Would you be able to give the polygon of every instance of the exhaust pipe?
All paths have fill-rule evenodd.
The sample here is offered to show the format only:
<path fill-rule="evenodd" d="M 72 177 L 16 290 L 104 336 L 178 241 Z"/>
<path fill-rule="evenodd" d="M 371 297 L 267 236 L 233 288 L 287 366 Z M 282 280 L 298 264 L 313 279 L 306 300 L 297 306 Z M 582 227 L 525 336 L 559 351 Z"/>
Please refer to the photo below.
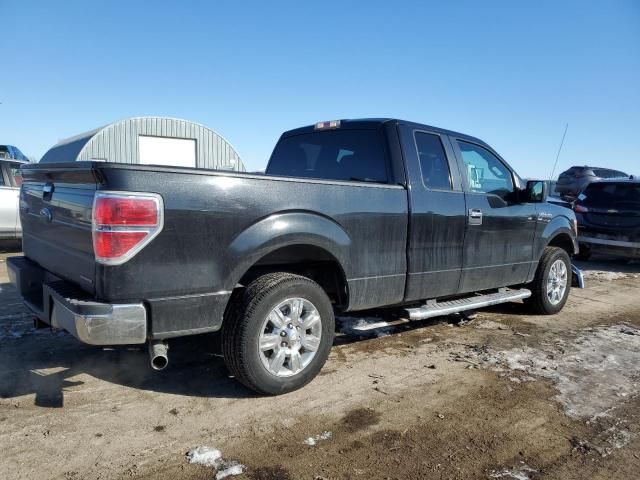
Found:
<path fill-rule="evenodd" d="M 153 369 L 158 371 L 162 370 L 167 367 L 168 363 L 168 345 L 166 341 L 158 340 L 150 340 L 148 345 L 148 349 L 150 358 L 150 364 Z"/>

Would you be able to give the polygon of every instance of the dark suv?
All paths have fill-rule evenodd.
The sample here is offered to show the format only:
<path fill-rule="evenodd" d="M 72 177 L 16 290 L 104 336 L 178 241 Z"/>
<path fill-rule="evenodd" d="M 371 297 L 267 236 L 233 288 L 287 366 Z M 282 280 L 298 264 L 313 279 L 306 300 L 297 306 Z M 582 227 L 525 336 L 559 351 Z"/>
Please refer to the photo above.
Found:
<path fill-rule="evenodd" d="M 593 250 L 603 253 L 631 258 L 640 258 L 640 179 L 627 179 L 600 181 L 592 183 L 579 195 L 574 206 L 578 223 L 580 251 L 578 258 L 587 260 Z"/>
<path fill-rule="evenodd" d="M 560 174 L 554 191 L 563 197 L 575 197 L 587 187 L 591 182 L 603 179 L 624 178 L 630 175 L 620 171 L 604 168 L 584 166 L 574 166 Z"/>

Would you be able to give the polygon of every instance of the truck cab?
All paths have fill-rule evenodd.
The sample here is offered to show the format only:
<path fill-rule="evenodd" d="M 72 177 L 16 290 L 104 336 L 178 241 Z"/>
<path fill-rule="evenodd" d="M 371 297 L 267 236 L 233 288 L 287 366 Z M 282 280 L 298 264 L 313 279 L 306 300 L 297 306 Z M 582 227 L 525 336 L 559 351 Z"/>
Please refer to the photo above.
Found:
<path fill-rule="evenodd" d="M 407 234 L 406 274 L 397 287 L 402 303 L 432 297 L 448 296 L 509 285 L 525 284 L 533 279 L 542 249 L 551 242 L 562 245 L 571 255 L 576 251 L 575 218 L 571 210 L 544 202 L 544 186 L 538 184 L 538 197 L 528 195 L 527 185 L 497 152 L 484 142 L 468 135 L 401 120 L 372 119 L 368 120 L 322 122 L 283 134 L 267 166 L 266 174 L 297 177 L 366 182 L 381 185 L 402 185 L 406 190 L 408 227 L 406 232 L 396 232 L 398 236 Z"/>

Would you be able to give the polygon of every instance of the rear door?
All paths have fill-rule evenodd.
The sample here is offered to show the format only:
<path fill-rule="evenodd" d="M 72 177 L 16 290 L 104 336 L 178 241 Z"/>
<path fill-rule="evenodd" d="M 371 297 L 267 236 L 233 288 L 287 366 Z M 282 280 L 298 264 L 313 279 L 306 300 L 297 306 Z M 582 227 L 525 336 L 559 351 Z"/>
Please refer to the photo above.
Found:
<path fill-rule="evenodd" d="M 94 282 L 95 266 L 91 226 L 92 220 L 92 207 L 97 181 L 90 164 L 61 164 L 54 166 L 31 165 L 22 169 L 23 176 L 20 203 L 20 211 L 23 233 L 23 249 L 26 256 L 46 269 L 92 293 L 95 289 Z"/>
<path fill-rule="evenodd" d="M 533 259 L 533 243 L 535 232 L 537 214 L 535 204 L 516 202 L 516 178 L 510 168 L 493 152 L 481 145 L 459 138 L 451 138 L 464 177 L 466 208 L 466 232 L 464 244 L 463 267 L 460 292 L 468 292 L 482 290 L 522 283 L 526 281 Z"/>
<path fill-rule="evenodd" d="M 458 293 L 462 267 L 465 226 L 465 201 L 460 174 L 448 137 L 432 130 L 422 129 L 400 124 L 400 137 L 407 168 L 409 188 L 410 222 L 407 254 L 408 268 L 405 301 L 420 300 Z"/>

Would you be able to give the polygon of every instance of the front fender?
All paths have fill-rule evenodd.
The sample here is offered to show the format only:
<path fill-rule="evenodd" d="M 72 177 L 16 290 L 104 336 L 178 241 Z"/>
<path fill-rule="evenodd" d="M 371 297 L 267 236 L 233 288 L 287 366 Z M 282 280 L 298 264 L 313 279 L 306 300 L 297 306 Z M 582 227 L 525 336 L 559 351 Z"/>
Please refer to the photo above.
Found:
<path fill-rule="evenodd" d="M 557 237 L 560 235 L 566 235 L 571 241 L 573 248 L 573 254 L 578 253 L 578 245 L 576 236 L 572 225 L 573 219 L 564 215 L 560 215 L 553 218 L 550 222 L 546 224 L 540 236 L 538 255 L 538 259 L 542 254 L 543 250 Z"/>
<path fill-rule="evenodd" d="M 248 270 L 262 257 L 280 248 L 293 245 L 310 245 L 323 249 L 332 255 L 340 264 L 347 275 L 348 257 L 348 251 L 351 244 L 351 239 L 345 230 L 333 220 L 313 212 L 298 211 L 294 212 L 284 212 L 271 215 L 260 220 L 241 232 L 230 244 L 229 250 L 232 269 L 229 276 L 229 284 L 226 289 L 231 290 Z"/>

